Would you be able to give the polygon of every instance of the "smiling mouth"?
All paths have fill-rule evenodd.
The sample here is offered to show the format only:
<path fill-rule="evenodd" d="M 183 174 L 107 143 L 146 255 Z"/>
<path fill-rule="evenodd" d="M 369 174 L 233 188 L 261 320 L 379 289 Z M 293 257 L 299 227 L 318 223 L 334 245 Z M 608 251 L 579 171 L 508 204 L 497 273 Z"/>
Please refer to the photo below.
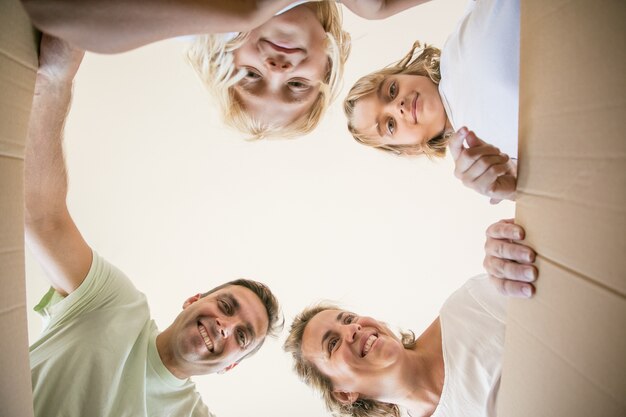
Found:
<path fill-rule="evenodd" d="M 296 47 L 286 42 L 280 42 L 280 41 L 276 43 L 267 39 L 260 39 L 267 44 L 273 49 L 279 52 L 287 54 L 295 53 L 300 52 L 304 52 L 303 48 Z"/>
<path fill-rule="evenodd" d="M 361 357 L 365 357 L 370 351 L 373 345 L 377 340 L 379 335 L 373 334 L 369 336 L 364 345 L 361 353 Z"/>
<path fill-rule="evenodd" d="M 209 352 L 213 353 L 214 349 L 214 347 L 213 343 L 210 338 L 209 338 L 207 329 L 200 323 L 198 323 L 198 329 L 201 336 Z"/>
<path fill-rule="evenodd" d="M 416 111 L 417 101 L 419 97 L 419 93 L 418 92 L 412 102 L 411 111 L 412 115 L 414 119 L 415 124 L 419 123 L 418 122 L 417 120 Z"/>

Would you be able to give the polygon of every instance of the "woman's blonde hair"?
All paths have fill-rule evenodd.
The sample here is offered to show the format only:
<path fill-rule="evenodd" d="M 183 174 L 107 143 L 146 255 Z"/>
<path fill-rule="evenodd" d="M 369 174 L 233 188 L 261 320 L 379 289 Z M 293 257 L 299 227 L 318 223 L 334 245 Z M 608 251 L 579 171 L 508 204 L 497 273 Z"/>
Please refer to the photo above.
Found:
<path fill-rule="evenodd" d="M 382 145 L 377 138 L 368 136 L 358 131 L 353 124 L 354 108 L 359 99 L 376 91 L 381 82 L 391 75 L 403 74 L 424 76 L 429 77 L 432 82 L 438 85 L 441 79 L 440 68 L 440 49 L 425 44 L 423 49 L 419 41 L 416 41 L 408 53 L 400 60 L 380 70 L 362 77 L 353 85 L 344 101 L 344 112 L 348 120 L 348 129 L 356 141 L 362 144 L 399 155 L 415 155 L 423 153 L 430 157 L 444 157 L 449 135 L 442 133 L 436 137 L 429 140 L 424 146 L 416 145 Z"/>
<path fill-rule="evenodd" d="M 293 321 L 287 338 L 284 344 L 283 349 L 292 355 L 294 361 L 293 368 L 303 382 L 321 394 L 328 410 L 336 417 L 400 417 L 400 411 L 397 405 L 369 399 L 360 398 L 351 404 L 344 404 L 340 402 L 332 395 L 333 387 L 330 378 L 320 372 L 314 364 L 303 357 L 302 352 L 302 339 L 307 324 L 319 313 L 326 310 L 340 310 L 342 309 L 330 303 L 319 303 L 303 310 Z M 401 340 L 406 350 L 414 348 L 416 343 L 415 334 L 411 331 L 401 332 Z"/>
<path fill-rule="evenodd" d="M 339 6 L 333 2 L 316 2 L 309 4 L 315 11 L 317 17 L 327 35 L 326 44 L 329 65 L 325 78 L 320 85 L 320 92 L 308 112 L 286 126 L 264 124 L 248 114 L 240 101 L 236 98 L 234 85 L 246 75 L 244 70 L 239 71 L 235 68 L 233 54 L 247 39 L 248 31 L 234 34 L 211 34 L 199 36 L 187 52 L 189 61 L 216 101 L 222 113 L 222 118 L 226 124 L 250 136 L 251 139 L 272 138 L 289 138 L 309 133 L 318 125 L 323 115 L 339 92 L 345 64 L 350 52 L 350 35 L 342 29 L 342 18 Z"/>

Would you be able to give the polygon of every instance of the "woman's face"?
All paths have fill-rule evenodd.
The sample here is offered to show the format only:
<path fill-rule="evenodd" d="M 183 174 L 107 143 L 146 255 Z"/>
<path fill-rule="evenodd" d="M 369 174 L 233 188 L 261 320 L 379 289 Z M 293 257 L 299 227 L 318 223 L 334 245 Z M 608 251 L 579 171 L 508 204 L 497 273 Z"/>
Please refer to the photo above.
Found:
<path fill-rule="evenodd" d="M 313 364 L 332 381 L 334 391 L 351 392 L 358 393 L 368 398 L 376 398 L 383 389 L 387 377 L 394 374 L 404 349 L 400 340 L 382 323 L 372 318 L 357 316 L 352 313 L 339 310 L 325 310 L 314 316 L 307 325 L 303 334 L 302 345 L 302 356 Z"/>
<path fill-rule="evenodd" d="M 358 132 L 376 140 L 382 145 L 414 145 L 421 146 L 430 140 L 440 135 L 446 126 L 447 116 L 436 85 L 429 77 L 415 75 L 399 74 L 386 77 L 378 86 L 376 90 L 358 100 L 354 107 L 352 124 Z"/>
<path fill-rule="evenodd" d="M 245 43 L 233 53 L 236 68 L 246 70 L 246 75 L 235 87 L 236 96 L 248 113 L 263 122 L 285 126 L 294 121 L 307 112 L 319 94 L 319 83 L 323 82 L 328 69 L 328 57 L 326 51 L 326 34 L 313 10 L 306 4 L 294 8 L 280 15 L 274 17 L 261 26 L 251 31 Z"/>

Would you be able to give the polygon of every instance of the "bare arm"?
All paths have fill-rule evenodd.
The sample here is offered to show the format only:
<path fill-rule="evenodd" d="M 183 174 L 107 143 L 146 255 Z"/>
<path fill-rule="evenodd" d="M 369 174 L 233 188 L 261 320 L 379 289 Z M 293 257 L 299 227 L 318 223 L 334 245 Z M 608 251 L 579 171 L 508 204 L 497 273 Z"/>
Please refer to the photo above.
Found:
<path fill-rule="evenodd" d="M 418 5 L 428 2 L 429 0 L 342 0 L 342 3 L 354 13 L 359 16 L 364 18 L 373 20 L 386 18 Z"/>
<path fill-rule="evenodd" d="M 62 137 L 65 120 L 69 110 L 73 77 L 81 62 L 83 53 L 72 49 L 64 42 L 44 35 L 41 42 L 40 63 L 36 83 L 25 154 L 25 222 L 26 242 L 46 273 L 53 287 L 62 294 L 66 295 L 78 288 L 88 273 L 92 259 L 91 249 L 84 240 L 69 214 L 66 202 L 68 183 L 62 144 Z"/>
<path fill-rule="evenodd" d="M 291 4 L 294 0 L 135 0 L 21 0 L 34 23 L 42 31 L 63 39 L 80 49 L 103 53 L 114 53 L 126 51 L 149 43 L 168 38 L 185 35 L 242 31 L 248 31 L 262 24 L 283 8 Z"/>

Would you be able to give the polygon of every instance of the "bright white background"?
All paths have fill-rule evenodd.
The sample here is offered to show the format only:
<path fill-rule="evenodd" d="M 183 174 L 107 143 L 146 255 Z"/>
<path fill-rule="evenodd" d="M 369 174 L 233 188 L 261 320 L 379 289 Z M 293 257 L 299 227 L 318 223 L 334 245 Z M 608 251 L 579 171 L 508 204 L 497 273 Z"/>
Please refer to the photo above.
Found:
<path fill-rule="evenodd" d="M 357 77 L 401 58 L 416 38 L 441 47 L 465 7 L 464 0 L 438 0 L 383 21 L 365 21 L 345 11 L 345 26 L 353 36 L 353 51 L 347 67 L 344 91 L 316 132 L 298 140 L 246 142 L 236 133 L 223 127 L 199 80 L 183 59 L 185 42 L 173 39 L 116 56 L 87 55 L 76 80 L 74 103 L 66 128 L 66 148 L 70 179 L 69 206 L 77 224 L 92 247 L 123 270 L 148 297 L 154 319 L 164 329 L 178 313 L 185 298 L 231 279 L 247 277 L 266 282 L 281 300 L 287 323 L 306 305 L 326 298 L 336 301 L 350 309 L 419 332 L 433 320 L 446 296 L 471 276 L 482 272 L 484 229 L 498 219 L 513 216 L 514 204 L 507 202 L 491 207 L 487 199 L 463 187 L 453 175 L 452 160 L 403 159 L 357 145 L 347 133 L 340 101 Z M 285 331 L 278 341 L 270 340 L 258 354 L 227 374 L 195 378 L 206 403 L 219 416 L 326 416 L 324 406 L 292 373 L 290 359 L 281 349 Z M 46 280 L 31 256 L 27 260 L 28 304 L 31 309 L 48 287 Z M 29 315 L 30 340 L 34 341 L 42 328 L 37 315 Z"/>

